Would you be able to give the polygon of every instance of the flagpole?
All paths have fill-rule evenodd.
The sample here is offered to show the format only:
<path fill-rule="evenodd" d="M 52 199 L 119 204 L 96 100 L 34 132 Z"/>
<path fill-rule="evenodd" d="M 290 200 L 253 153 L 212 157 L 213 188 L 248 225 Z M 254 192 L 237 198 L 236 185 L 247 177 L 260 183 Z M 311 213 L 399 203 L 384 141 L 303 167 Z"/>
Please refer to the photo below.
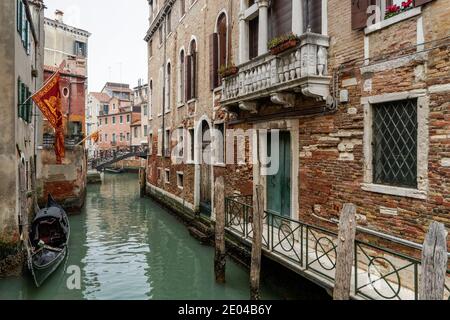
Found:
<path fill-rule="evenodd" d="M 32 95 L 28 98 L 21 104 L 19 105 L 26 105 L 29 100 L 30 100 L 39 92 L 51 81 L 53 80 L 56 75 L 62 71 L 66 64 L 65 62 L 67 62 L 64 59 L 63 62 L 61 64 L 51 77 L 43 84 L 39 90 L 38 90 Z"/>
<path fill-rule="evenodd" d="M 75 145 L 77 146 L 81 145 L 84 142 L 90 138 L 95 134 L 100 133 L 101 129 L 100 131 L 100 127 L 99 129 L 92 133 L 88 136 L 86 137 L 77 144 Z"/>

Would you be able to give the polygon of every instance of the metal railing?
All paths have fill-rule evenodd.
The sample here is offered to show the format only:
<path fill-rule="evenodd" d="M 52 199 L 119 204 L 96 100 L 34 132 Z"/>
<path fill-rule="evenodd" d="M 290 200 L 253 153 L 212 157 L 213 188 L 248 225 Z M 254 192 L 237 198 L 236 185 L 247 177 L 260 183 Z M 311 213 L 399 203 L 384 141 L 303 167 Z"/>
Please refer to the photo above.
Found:
<path fill-rule="evenodd" d="M 401 300 L 418 300 L 421 260 L 362 239 L 369 234 L 359 230 L 355 241 L 354 264 L 352 274 L 352 294 L 368 299 Z M 334 282 L 336 266 L 338 235 L 336 230 L 330 230 L 299 221 L 283 216 L 271 211 L 265 211 L 263 234 L 263 248 L 273 254 L 277 255 L 295 266 L 300 270 L 313 272 L 320 278 Z M 225 198 L 226 227 L 246 240 L 251 241 L 253 234 L 252 227 L 253 215 L 252 196 L 239 196 Z M 406 242 L 401 244 L 397 242 L 395 246 L 402 246 L 401 251 L 416 251 L 419 249 Z M 445 295 L 450 300 L 450 270 L 448 270 L 446 280 Z M 388 240 L 385 238 L 377 237 L 381 240 Z"/>

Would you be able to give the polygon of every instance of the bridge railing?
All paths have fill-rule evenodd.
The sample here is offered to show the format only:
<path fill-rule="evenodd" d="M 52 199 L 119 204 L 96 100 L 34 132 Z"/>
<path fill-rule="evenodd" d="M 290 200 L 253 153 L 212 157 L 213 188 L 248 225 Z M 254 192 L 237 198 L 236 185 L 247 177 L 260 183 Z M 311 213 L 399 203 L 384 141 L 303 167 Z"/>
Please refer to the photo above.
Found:
<path fill-rule="evenodd" d="M 386 300 L 418 300 L 421 262 L 421 245 L 395 238 L 395 250 L 390 246 L 384 244 L 393 243 L 392 239 L 377 234 L 376 236 L 358 228 L 355 244 L 352 274 L 352 295 L 367 299 Z M 270 254 L 274 255 L 299 271 L 312 273 L 320 280 L 333 282 L 335 278 L 337 255 L 338 236 L 337 227 L 333 230 L 314 225 L 286 217 L 272 211 L 266 210 L 263 219 L 263 249 Z M 227 229 L 240 236 L 245 240 L 251 242 L 253 234 L 252 229 L 253 214 L 252 197 L 248 196 L 226 197 L 225 202 L 226 225 Z M 450 299 L 450 270 L 447 270 L 445 293 L 446 299 Z"/>

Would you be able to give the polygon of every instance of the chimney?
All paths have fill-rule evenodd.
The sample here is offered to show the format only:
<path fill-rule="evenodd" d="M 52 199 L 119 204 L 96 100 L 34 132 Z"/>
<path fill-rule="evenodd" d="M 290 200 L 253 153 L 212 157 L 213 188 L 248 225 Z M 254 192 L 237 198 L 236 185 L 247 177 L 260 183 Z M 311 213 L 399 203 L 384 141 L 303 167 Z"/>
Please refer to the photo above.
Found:
<path fill-rule="evenodd" d="M 60 10 L 56 10 L 55 13 L 55 20 L 60 23 L 63 23 L 63 18 L 64 12 Z"/>

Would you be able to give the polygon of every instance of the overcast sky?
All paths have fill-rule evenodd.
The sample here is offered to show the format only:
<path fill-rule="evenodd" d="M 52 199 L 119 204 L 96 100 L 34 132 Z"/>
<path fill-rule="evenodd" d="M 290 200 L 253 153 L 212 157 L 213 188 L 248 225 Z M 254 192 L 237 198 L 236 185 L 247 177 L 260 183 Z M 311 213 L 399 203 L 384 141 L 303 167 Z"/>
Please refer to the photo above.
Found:
<path fill-rule="evenodd" d="M 106 81 L 129 83 L 131 87 L 136 86 L 139 78 L 147 80 L 147 48 L 144 39 L 148 26 L 148 0 L 135 0 L 129 1 L 115 0 L 43 0 L 47 7 L 45 16 L 53 19 L 55 10 L 60 8 L 64 13 L 64 23 L 89 31 L 92 35 L 89 40 L 89 55 L 88 60 L 89 76 L 89 91 L 100 91 Z"/>

